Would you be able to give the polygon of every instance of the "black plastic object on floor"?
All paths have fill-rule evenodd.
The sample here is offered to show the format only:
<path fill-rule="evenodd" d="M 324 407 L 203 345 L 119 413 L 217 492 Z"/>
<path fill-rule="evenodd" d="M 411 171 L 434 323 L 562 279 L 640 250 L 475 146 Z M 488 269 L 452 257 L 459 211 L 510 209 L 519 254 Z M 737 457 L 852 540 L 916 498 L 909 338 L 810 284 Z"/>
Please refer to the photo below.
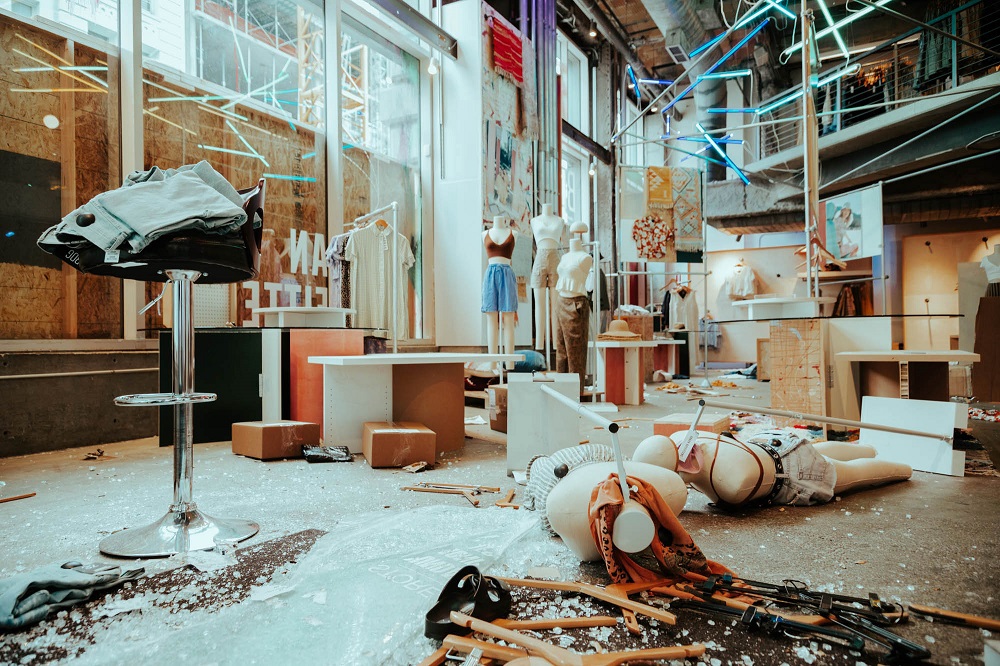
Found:
<path fill-rule="evenodd" d="M 494 578 L 483 575 L 475 566 L 466 566 L 459 570 L 444 587 L 436 603 L 428 612 L 425 619 L 425 636 L 435 640 L 443 640 L 448 634 L 467 635 L 471 631 L 450 621 L 450 611 L 457 611 L 485 621 L 490 621 L 509 615 L 511 608 L 511 595 L 505 583 Z"/>
<path fill-rule="evenodd" d="M 353 458 L 347 446 L 303 446 L 303 454 L 307 461 L 311 463 L 338 462 L 352 462 Z"/>

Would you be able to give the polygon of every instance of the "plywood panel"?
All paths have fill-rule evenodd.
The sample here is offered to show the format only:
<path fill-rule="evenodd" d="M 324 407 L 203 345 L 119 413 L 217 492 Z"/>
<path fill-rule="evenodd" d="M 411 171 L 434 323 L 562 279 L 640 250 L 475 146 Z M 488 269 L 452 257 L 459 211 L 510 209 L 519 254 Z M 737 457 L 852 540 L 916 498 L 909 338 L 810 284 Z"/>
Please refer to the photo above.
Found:
<path fill-rule="evenodd" d="M 773 321 L 770 326 L 771 394 L 771 406 L 775 409 L 822 415 L 826 415 L 826 369 L 823 326 L 821 321 L 816 319 Z"/>

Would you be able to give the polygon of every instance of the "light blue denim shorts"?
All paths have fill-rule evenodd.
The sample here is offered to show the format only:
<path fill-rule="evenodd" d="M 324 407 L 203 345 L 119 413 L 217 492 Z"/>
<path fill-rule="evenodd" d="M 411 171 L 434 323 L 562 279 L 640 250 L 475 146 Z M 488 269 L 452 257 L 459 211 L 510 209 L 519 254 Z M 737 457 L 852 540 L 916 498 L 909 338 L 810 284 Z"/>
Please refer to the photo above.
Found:
<path fill-rule="evenodd" d="M 803 506 L 829 502 L 833 497 L 836 484 L 836 468 L 806 440 L 793 431 L 781 429 L 761 431 L 748 439 L 746 443 L 755 444 L 777 455 L 783 470 L 776 476 L 783 481 L 782 485 L 770 500 L 772 504 L 795 505 Z"/>
<path fill-rule="evenodd" d="M 518 308 L 517 287 L 514 271 L 510 265 L 501 263 L 492 263 L 488 265 L 484 278 L 482 289 L 482 312 L 516 312 Z"/>

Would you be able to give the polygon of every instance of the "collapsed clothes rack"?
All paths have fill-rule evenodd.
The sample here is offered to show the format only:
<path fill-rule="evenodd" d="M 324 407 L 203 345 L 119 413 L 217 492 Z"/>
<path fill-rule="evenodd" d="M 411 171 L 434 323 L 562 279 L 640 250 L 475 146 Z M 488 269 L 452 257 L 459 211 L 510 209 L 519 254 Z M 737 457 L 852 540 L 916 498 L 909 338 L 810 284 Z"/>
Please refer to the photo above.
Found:
<path fill-rule="evenodd" d="M 392 255 L 391 293 L 392 305 L 392 329 L 390 333 L 392 340 L 392 353 L 398 353 L 398 286 L 397 281 L 398 245 L 394 235 L 398 233 L 397 225 L 398 219 L 398 202 L 394 201 L 389 204 L 359 217 L 354 219 L 353 224 L 357 226 L 381 215 L 386 212 L 391 210 L 392 221 L 390 226 L 393 232 Z"/>

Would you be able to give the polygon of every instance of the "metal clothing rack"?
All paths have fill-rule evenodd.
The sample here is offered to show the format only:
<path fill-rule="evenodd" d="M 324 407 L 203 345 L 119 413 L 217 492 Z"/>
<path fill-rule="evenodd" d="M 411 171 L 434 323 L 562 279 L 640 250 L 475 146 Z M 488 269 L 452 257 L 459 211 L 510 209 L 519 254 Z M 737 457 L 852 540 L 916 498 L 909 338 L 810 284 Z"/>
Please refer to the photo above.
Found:
<path fill-rule="evenodd" d="M 394 201 L 389 204 L 359 217 L 352 222 L 355 226 L 381 215 L 386 212 L 391 210 L 392 221 L 390 226 L 393 232 L 392 243 L 391 293 L 392 303 L 392 327 L 390 334 L 392 341 L 392 353 L 398 353 L 397 333 L 398 329 L 398 286 L 397 282 L 398 260 L 398 243 L 396 237 L 398 233 L 397 227 L 398 217 L 398 202 Z"/>

